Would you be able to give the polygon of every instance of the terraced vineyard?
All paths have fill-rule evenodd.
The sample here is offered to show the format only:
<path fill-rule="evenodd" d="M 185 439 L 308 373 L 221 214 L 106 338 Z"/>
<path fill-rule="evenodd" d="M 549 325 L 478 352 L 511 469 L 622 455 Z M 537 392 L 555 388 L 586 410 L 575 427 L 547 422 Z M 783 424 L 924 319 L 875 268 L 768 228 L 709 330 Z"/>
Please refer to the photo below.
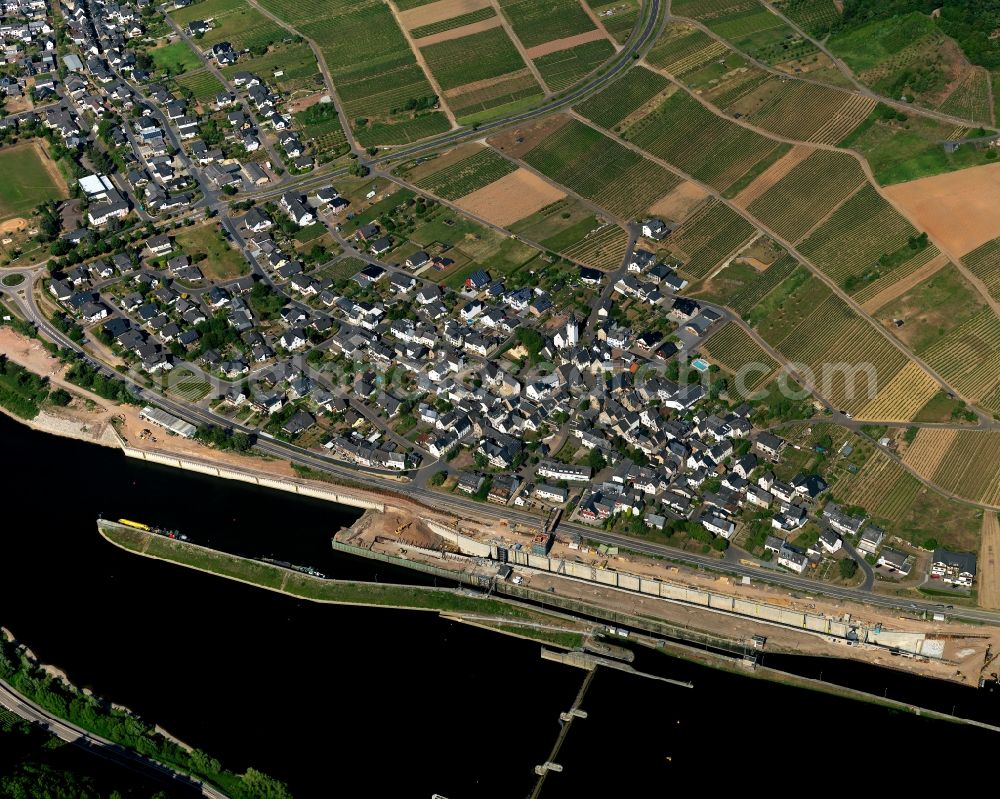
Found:
<path fill-rule="evenodd" d="M 978 277 L 986 286 L 994 299 L 1000 300 L 1000 237 L 986 243 L 964 256 L 962 260 L 966 267 Z"/>
<path fill-rule="evenodd" d="M 986 70 L 980 67 L 973 67 L 966 70 L 961 81 L 941 105 L 939 110 L 952 115 L 973 120 L 989 125 L 993 124 L 992 111 L 990 101 L 990 75 Z"/>
<path fill-rule="evenodd" d="M 546 84 L 554 92 L 559 92 L 573 85 L 595 70 L 615 54 L 614 46 L 605 38 L 539 57 L 534 59 L 534 63 Z"/>
<path fill-rule="evenodd" d="M 755 91 L 726 107 L 727 113 L 744 115 L 754 124 L 778 135 L 803 141 L 831 144 L 841 141 L 863 121 L 877 104 L 873 99 L 814 83 L 773 77 L 757 86 Z"/>
<path fill-rule="evenodd" d="M 595 30 L 595 26 L 580 4 L 578 0 L 546 0 L 542 2 L 535 0 L 500 0 L 501 9 L 509 20 L 516 35 L 526 49 L 548 42 Z"/>
<path fill-rule="evenodd" d="M 872 186 L 867 185 L 851 197 L 825 222 L 812 233 L 799 247 L 800 252 L 848 291 L 862 287 L 865 283 L 883 276 L 893 270 L 877 265 L 881 256 L 898 253 L 917 232 L 911 225 L 882 198 Z"/>
<path fill-rule="evenodd" d="M 685 23 L 671 22 L 646 56 L 646 60 L 652 65 L 662 69 L 679 78 L 701 68 L 729 51 L 728 47 L 712 38 L 699 29 Z"/>
<path fill-rule="evenodd" d="M 195 100 L 199 101 L 210 100 L 223 91 L 223 85 L 212 72 L 206 70 L 199 72 L 189 73 L 179 76 L 175 80 L 183 88 L 191 92 Z"/>
<path fill-rule="evenodd" d="M 751 239 L 756 232 L 755 227 L 720 200 L 711 199 L 690 215 L 678 229 L 672 233 L 668 242 L 671 250 L 685 260 L 683 271 L 694 278 L 701 278 L 707 275 L 726 258 L 731 256 Z"/>
<path fill-rule="evenodd" d="M 413 28 L 409 31 L 411 36 L 415 40 L 493 18 L 497 15 L 492 5 L 425 25 Z"/>
<path fill-rule="evenodd" d="M 851 194 L 865 184 L 866 178 L 855 159 L 847 154 L 818 150 L 797 165 L 773 186 L 749 204 L 748 209 L 755 217 L 788 241 L 795 242 L 815 226 Z"/>
<path fill-rule="evenodd" d="M 415 104 L 432 104 L 435 94 L 387 5 L 381 0 L 299 0 L 295 4 L 283 0 L 262 0 L 262 5 L 318 44 L 328 66 L 349 119 L 371 119 L 374 123 L 360 135 L 366 142 L 408 140 L 429 130 L 440 132 L 449 128 L 443 114 L 416 115 L 412 110 Z"/>
<path fill-rule="evenodd" d="M 555 181 L 621 218 L 628 219 L 636 217 L 658 199 L 666 195 L 681 182 L 675 175 L 577 120 L 571 120 L 524 155 L 525 162 Z"/>
<path fill-rule="evenodd" d="M 606 224 L 596 232 L 588 234 L 585 238 L 573 245 L 562 250 L 562 254 L 573 260 L 601 270 L 610 271 L 616 269 L 622 265 L 628 250 L 628 235 L 620 226 L 612 224 Z"/>
<path fill-rule="evenodd" d="M 651 113 L 629 126 L 621 135 L 647 151 L 722 191 L 753 170 L 759 170 L 763 164 L 772 162 L 779 154 L 779 143 L 733 123 L 714 114 L 682 91 L 676 91 Z"/>
<path fill-rule="evenodd" d="M 605 128 L 612 129 L 671 85 L 667 79 L 656 73 L 643 67 L 639 66 L 627 71 L 624 76 L 613 82 L 575 108 L 579 114 Z"/>
<path fill-rule="evenodd" d="M 770 356 L 738 325 L 729 321 L 721 330 L 713 335 L 705 347 L 711 360 L 736 376 L 735 380 L 730 382 L 730 393 L 747 399 L 780 365 Z"/>
<path fill-rule="evenodd" d="M 929 365 L 943 377 L 954 389 L 967 398 L 978 400 L 992 394 L 1000 380 L 1000 320 L 988 307 L 932 344 L 922 355 Z"/>
<path fill-rule="evenodd" d="M 454 200 L 467 195 L 515 171 L 516 166 L 490 148 L 484 148 L 479 151 L 417 181 L 417 186 L 447 200 Z"/>
<path fill-rule="evenodd" d="M 836 495 L 839 502 L 862 507 L 876 520 L 892 523 L 899 523 L 911 507 L 921 487 L 919 480 L 909 473 L 905 468 L 877 449 L 872 455 L 859 472 L 848 484 L 845 493 Z"/>

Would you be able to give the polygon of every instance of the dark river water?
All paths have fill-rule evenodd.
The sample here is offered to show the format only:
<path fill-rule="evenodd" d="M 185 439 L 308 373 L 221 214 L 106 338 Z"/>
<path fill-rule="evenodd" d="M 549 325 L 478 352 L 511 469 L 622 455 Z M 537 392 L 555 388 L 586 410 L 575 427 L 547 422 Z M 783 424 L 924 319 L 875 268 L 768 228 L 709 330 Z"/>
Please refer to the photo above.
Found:
<path fill-rule="evenodd" d="M 101 540 L 94 525 L 98 512 L 180 529 L 199 542 L 252 556 L 271 556 L 318 568 L 330 576 L 419 583 L 422 576 L 331 551 L 329 536 L 358 517 L 352 509 L 128 460 L 115 451 L 34 432 L 0 415 L 5 503 L 0 538 L 0 624 L 76 682 L 131 708 L 239 772 L 251 765 L 287 782 L 297 797 L 479 797 L 525 798 L 534 786 L 533 766 L 545 760 L 559 731 L 558 714 L 569 707 L 582 682 L 583 672 L 539 659 L 539 645 L 447 622 L 429 613 L 314 605 L 127 554 Z M 566 770 L 547 779 L 542 797 L 624 796 L 682 785 L 794 784 L 846 754 L 866 752 L 866 768 L 891 769 L 893 784 L 927 784 L 919 752 L 952 762 L 1000 740 L 994 733 L 893 713 L 880 708 L 708 669 L 648 651 L 639 654 L 636 666 L 695 683 L 691 690 L 601 669 L 583 703 L 589 718 L 575 722 L 559 757 Z M 988 719 L 1000 717 L 993 696 L 838 661 L 768 657 L 767 664 L 881 693 Z"/>

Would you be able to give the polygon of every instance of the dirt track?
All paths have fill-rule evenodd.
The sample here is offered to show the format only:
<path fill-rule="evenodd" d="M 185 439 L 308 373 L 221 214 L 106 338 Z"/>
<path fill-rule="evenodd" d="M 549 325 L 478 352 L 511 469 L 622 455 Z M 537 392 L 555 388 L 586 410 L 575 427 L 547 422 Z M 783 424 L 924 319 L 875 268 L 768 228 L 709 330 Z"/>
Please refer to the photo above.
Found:
<path fill-rule="evenodd" d="M 446 20 L 490 6 L 490 0 L 439 0 L 438 2 L 399 12 L 399 22 L 408 30 Z"/>
<path fill-rule="evenodd" d="M 596 29 L 579 34 L 551 41 L 526 49 L 526 53 L 532 60 L 553 53 L 598 40 L 608 39 L 603 30 Z"/>

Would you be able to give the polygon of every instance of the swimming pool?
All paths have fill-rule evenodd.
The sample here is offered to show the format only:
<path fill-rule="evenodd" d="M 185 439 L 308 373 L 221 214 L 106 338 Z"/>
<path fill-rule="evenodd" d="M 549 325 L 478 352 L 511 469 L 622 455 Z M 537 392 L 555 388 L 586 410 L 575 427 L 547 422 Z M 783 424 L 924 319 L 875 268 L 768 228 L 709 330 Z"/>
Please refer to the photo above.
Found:
<path fill-rule="evenodd" d="M 709 368 L 709 363 L 703 359 L 699 358 L 692 361 L 692 366 L 697 370 L 703 372 L 707 371 Z"/>

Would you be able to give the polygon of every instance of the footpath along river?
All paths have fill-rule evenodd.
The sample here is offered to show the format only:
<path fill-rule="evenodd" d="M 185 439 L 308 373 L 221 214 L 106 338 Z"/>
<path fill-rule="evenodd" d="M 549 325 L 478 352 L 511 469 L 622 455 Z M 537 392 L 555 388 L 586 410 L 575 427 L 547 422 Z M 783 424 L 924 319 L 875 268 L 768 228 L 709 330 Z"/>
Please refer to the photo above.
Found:
<path fill-rule="evenodd" d="M 70 679 L 134 710 L 239 771 L 251 765 L 286 781 L 299 799 L 353 795 L 461 799 L 526 797 L 534 785 L 533 766 L 545 759 L 559 731 L 558 713 L 570 707 L 584 672 L 539 659 L 539 645 L 445 621 L 429 613 L 315 605 L 127 554 L 101 539 L 94 524 L 97 513 L 180 529 L 196 542 L 246 555 L 277 557 L 344 578 L 422 583 L 424 576 L 332 552 L 329 535 L 358 518 L 357 510 L 129 460 L 115 451 L 35 432 L 1 415 L 5 515 L 0 546 L 0 623 Z M 635 665 L 695 683 L 694 691 L 609 671 L 599 671 L 582 705 L 590 717 L 574 723 L 559 758 L 566 771 L 547 778 L 542 797 L 624 795 L 707 779 L 720 786 L 764 778 L 777 752 L 801 764 L 803 777 L 822 765 L 824 752 L 875 754 L 865 768 L 892 767 L 893 783 L 926 784 L 927 771 L 917 752 L 954 762 L 1000 740 L 994 733 L 889 712 L 881 708 L 716 671 L 645 651 Z M 845 679 L 858 688 L 914 701 L 921 695 L 940 708 L 959 697 L 987 721 L 999 715 L 992 696 L 846 664 Z M 802 673 L 836 679 L 840 661 L 804 662 Z"/>

